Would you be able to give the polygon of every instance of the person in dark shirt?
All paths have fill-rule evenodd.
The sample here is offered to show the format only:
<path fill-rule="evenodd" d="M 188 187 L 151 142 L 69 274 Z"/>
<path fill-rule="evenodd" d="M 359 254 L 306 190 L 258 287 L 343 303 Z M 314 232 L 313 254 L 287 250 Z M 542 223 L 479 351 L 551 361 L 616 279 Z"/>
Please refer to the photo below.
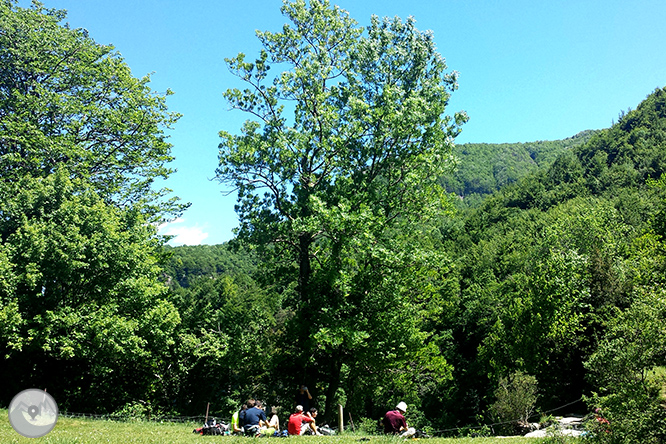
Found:
<path fill-rule="evenodd" d="M 244 412 L 243 419 L 243 428 L 246 435 L 256 436 L 260 434 L 260 430 L 262 426 L 269 426 L 265 412 L 262 408 L 262 401 L 255 401 L 250 408 L 250 403 L 248 403 L 248 409 Z"/>
<path fill-rule="evenodd" d="M 306 413 L 309 411 L 309 403 L 312 399 L 312 395 L 310 393 L 308 389 L 305 385 L 301 385 L 297 391 L 295 399 L 295 405 L 301 405 Z"/>
<path fill-rule="evenodd" d="M 239 413 L 239 424 L 241 428 L 244 426 L 245 422 L 245 414 L 246 410 L 255 406 L 255 400 L 253 399 L 248 399 L 245 404 L 241 409 Z"/>
<path fill-rule="evenodd" d="M 412 437 L 416 432 L 414 428 L 408 428 L 404 415 L 406 412 L 407 406 L 405 402 L 399 402 L 395 410 L 387 412 L 382 420 L 382 425 L 383 423 L 385 433 L 390 434 L 400 434 L 401 437 Z"/>

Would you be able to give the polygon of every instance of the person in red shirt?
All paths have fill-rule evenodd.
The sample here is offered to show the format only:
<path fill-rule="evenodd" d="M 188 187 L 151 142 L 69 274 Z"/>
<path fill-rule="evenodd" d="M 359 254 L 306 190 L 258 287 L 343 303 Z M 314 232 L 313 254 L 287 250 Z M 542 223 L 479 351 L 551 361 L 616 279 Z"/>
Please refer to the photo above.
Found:
<path fill-rule="evenodd" d="M 405 402 L 400 402 L 396 407 L 396 409 L 386 413 L 382 421 L 385 433 L 390 434 L 400 434 L 401 437 L 409 437 L 415 434 L 416 432 L 414 428 L 408 428 L 404 415 L 406 411 L 407 406 Z"/>
<path fill-rule="evenodd" d="M 309 423 L 312 429 L 315 434 L 317 433 L 315 424 L 313 418 L 309 416 L 303 414 L 303 408 L 300 404 L 296 406 L 296 411 L 290 415 L 288 422 L 287 430 L 289 435 L 300 435 L 302 426 L 304 422 Z"/>

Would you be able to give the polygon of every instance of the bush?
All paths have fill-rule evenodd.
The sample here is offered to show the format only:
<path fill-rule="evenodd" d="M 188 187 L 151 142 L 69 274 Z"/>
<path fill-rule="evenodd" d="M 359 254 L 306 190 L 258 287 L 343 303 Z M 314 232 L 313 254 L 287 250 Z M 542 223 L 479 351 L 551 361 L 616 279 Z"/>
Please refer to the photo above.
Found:
<path fill-rule="evenodd" d="M 595 418 L 591 419 L 586 425 L 591 442 L 602 444 L 631 444 L 635 443 L 648 444 L 661 444 L 666 443 L 666 409 L 656 401 L 656 391 L 643 391 L 635 390 L 621 390 L 612 395 L 592 398 L 595 405 L 600 405 L 607 423 L 600 422 Z"/>
<path fill-rule="evenodd" d="M 128 421 L 141 421 L 150 417 L 152 412 L 151 406 L 141 401 L 136 401 L 132 402 L 129 402 L 120 409 L 113 412 L 110 416 L 112 419 Z"/>
<path fill-rule="evenodd" d="M 357 423 L 357 430 L 363 434 L 375 435 L 383 433 L 383 431 L 378 422 L 380 421 L 369 418 L 361 418 Z"/>
<path fill-rule="evenodd" d="M 515 426 L 524 426 L 528 424 L 529 419 L 533 413 L 537 398 L 537 381 L 535 377 L 524 373 L 520 371 L 516 371 L 507 378 L 501 378 L 497 389 L 495 392 L 496 401 L 490 408 L 491 414 L 498 422 L 507 423 L 512 423 L 515 432 Z M 512 428 L 510 424 L 508 428 Z"/>
<path fill-rule="evenodd" d="M 547 429 L 547 435 L 541 443 L 542 444 L 574 444 L 580 442 L 579 438 L 570 436 L 566 436 L 558 426 L 552 426 Z"/>

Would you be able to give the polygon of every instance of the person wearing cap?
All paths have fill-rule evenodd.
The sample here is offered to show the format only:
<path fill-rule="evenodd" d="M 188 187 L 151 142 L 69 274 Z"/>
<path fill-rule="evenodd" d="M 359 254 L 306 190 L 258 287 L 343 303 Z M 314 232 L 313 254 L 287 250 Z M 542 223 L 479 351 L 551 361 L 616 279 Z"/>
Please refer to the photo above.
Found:
<path fill-rule="evenodd" d="M 415 429 L 408 427 L 404 415 L 406 412 L 407 407 L 406 403 L 401 401 L 398 404 L 395 409 L 387 412 L 382 420 L 382 423 L 384 427 L 384 432 L 388 434 L 400 434 L 401 437 L 411 437 L 416 433 Z"/>
<path fill-rule="evenodd" d="M 288 433 L 290 435 L 301 435 L 302 431 L 303 423 L 309 423 L 310 426 L 314 434 L 317 434 L 315 423 L 313 418 L 309 416 L 303 414 L 303 406 L 297 405 L 295 409 L 295 412 L 290 415 L 287 427 Z"/>

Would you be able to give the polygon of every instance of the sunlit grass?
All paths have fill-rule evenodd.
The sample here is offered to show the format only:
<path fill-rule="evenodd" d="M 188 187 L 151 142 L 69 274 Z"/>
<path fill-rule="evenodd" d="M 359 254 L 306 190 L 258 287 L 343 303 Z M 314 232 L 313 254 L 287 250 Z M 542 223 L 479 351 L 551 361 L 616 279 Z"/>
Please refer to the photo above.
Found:
<path fill-rule="evenodd" d="M 7 410 L 0 410 L 0 443 L 43 443 L 66 444 L 75 443 L 79 444 L 92 443 L 98 444 L 105 443 L 135 443 L 139 444 L 158 443 L 202 443 L 202 439 L 212 438 L 214 437 L 203 437 L 192 433 L 196 424 L 183 424 L 139 422 L 119 422 L 85 419 L 59 418 L 54 429 L 48 434 L 41 438 L 26 438 L 16 433 L 9 423 Z"/>
<path fill-rule="evenodd" d="M 350 435 L 332 436 L 310 436 L 286 438 L 252 438 L 225 436 L 202 436 L 192 433 L 198 424 L 139 422 L 122 422 L 86 419 L 76 419 L 60 417 L 53 431 L 41 438 L 25 438 L 14 431 L 9 422 L 7 410 L 0 410 L 0 443 L 5 444 L 39 443 L 60 444 L 147 444 L 151 443 L 170 444 L 209 444 L 222 442 L 226 444 L 248 444 L 250 440 L 269 441 L 279 444 L 280 440 L 287 440 L 292 444 L 296 440 L 306 444 L 391 444 L 402 443 L 405 441 L 395 437 Z M 510 438 L 436 438 L 407 441 L 425 441 L 429 444 L 539 444 L 543 440 L 518 437 Z"/>

